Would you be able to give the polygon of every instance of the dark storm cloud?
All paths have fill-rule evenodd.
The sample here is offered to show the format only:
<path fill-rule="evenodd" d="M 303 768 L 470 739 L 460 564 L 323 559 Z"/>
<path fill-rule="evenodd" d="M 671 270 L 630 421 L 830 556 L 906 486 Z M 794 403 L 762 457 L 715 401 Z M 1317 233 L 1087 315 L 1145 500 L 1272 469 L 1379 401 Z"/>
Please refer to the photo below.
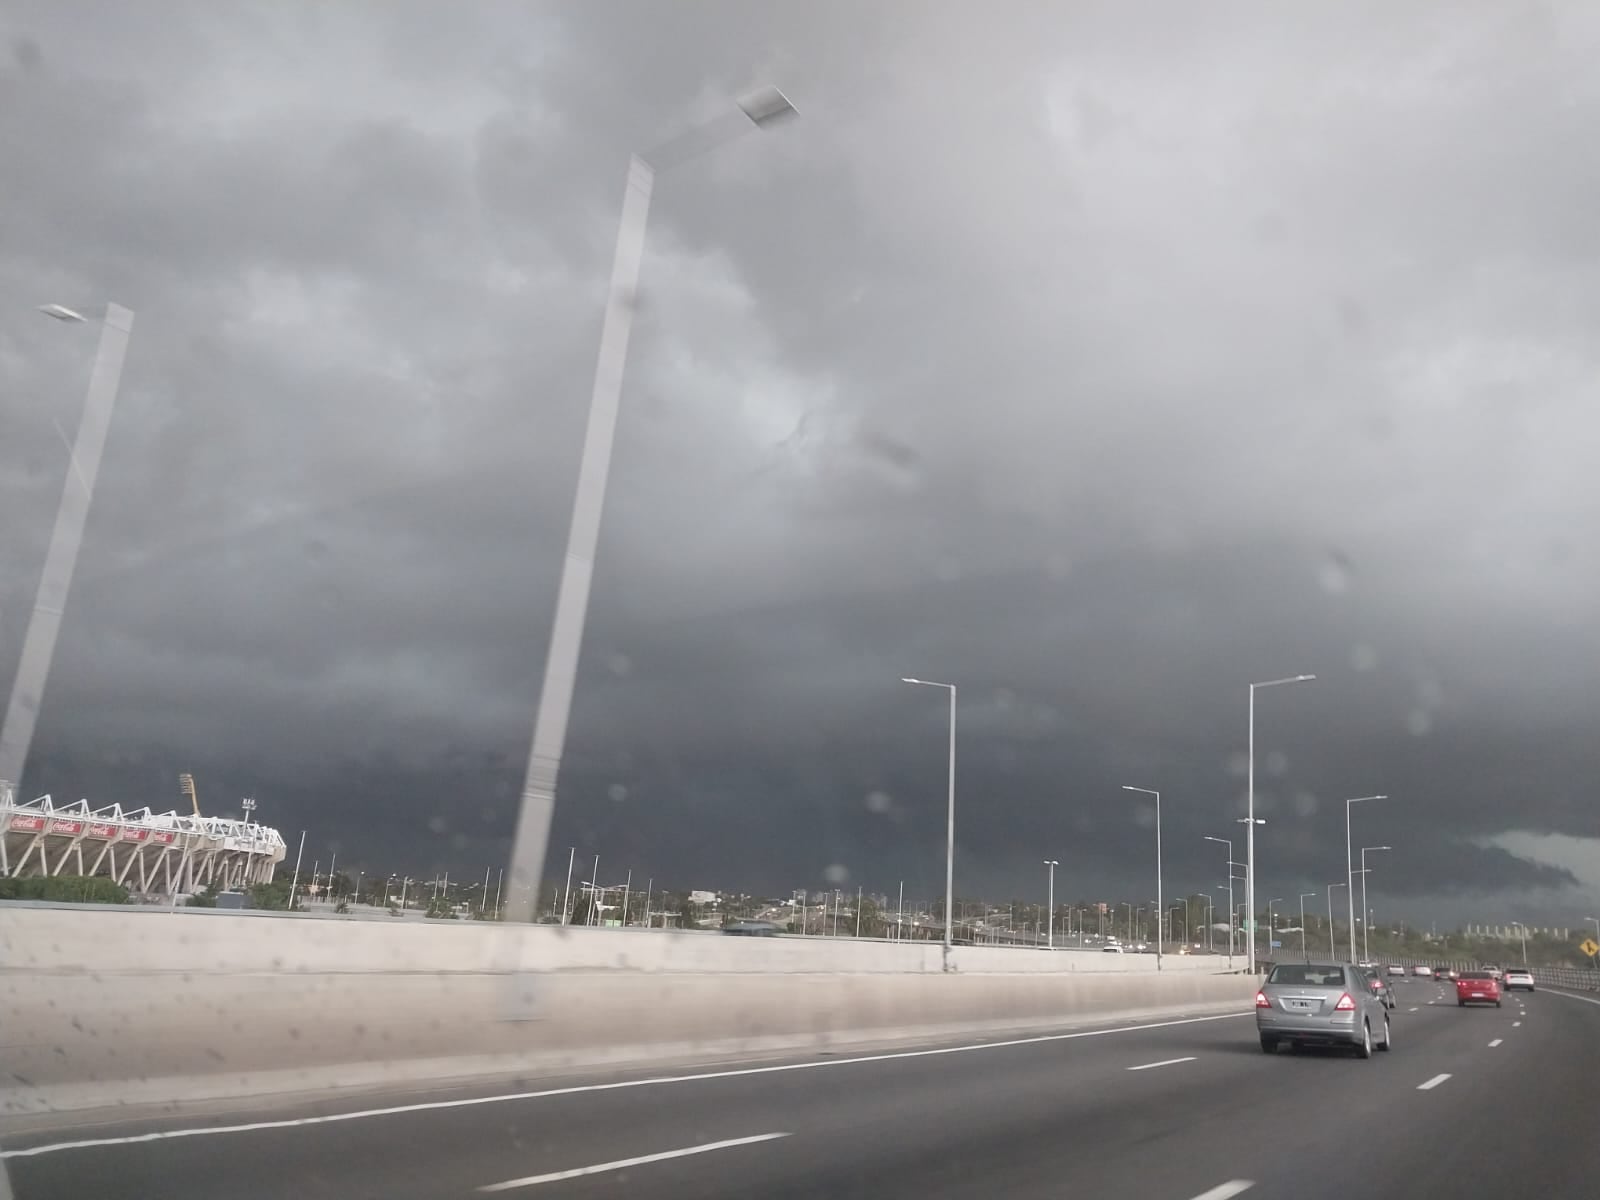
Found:
<path fill-rule="evenodd" d="M 118 413 L 27 788 L 165 806 L 176 771 L 206 767 L 219 797 L 252 790 L 289 825 L 384 862 L 442 867 L 503 858 L 543 653 L 626 157 L 726 110 L 727 98 L 770 78 L 796 98 L 804 118 L 660 175 L 555 846 L 579 843 L 678 881 L 788 889 L 840 868 L 875 888 L 938 886 L 943 792 L 939 697 L 895 682 L 908 672 L 962 683 L 962 887 L 1001 896 L 1033 887 L 1042 850 L 1062 859 L 1073 896 L 1138 895 L 1153 839 L 1119 784 L 1162 787 L 1170 890 L 1213 890 L 1224 869 L 1208 842 L 1240 812 L 1246 683 L 1309 669 L 1320 682 L 1271 694 L 1260 715 L 1261 882 L 1271 896 L 1340 877 L 1345 795 L 1393 794 L 1358 815 L 1361 844 L 1394 843 L 1373 881 L 1417 910 L 1484 920 L 1595 903 L 1594 883 L 1506 837 L 1600 839 L 1588 691 L 1597 655 L 1593 381 L 1595 171 L 1577 148 L 1600 115 L 1596 16 L 1587 5 L 1354 5 L 985 12 L 972 5 L 129 4 L 19 4 L 0 24 L 0 187 L 7 197 L 0 353 L 5 382 L 0 656 L 9 672 L 41 560 L 94 336 L 34 319 L 32 305 L 120 300 L 139 311 Z"/>

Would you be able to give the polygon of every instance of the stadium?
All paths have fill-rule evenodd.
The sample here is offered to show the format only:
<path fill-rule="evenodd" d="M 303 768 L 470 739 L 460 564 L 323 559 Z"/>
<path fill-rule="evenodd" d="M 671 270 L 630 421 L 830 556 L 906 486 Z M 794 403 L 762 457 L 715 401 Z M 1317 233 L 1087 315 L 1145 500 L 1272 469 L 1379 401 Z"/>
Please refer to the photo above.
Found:
<path fill-rule="evenodd" d="M 286 845 L 278 831 L 247 819 L 153 812 L 148 807 L 127 813 L 117 804 L 92 810 L 87 799 L 58 807 L 48 794 L 19 805 L 10 788 L 0 782 L 0 876 L 96 876 L 110 879 L 140 898 L 156 900 L 207 889 L 232 890 L 272 881 L 276 865 L 286 857 Z"/>

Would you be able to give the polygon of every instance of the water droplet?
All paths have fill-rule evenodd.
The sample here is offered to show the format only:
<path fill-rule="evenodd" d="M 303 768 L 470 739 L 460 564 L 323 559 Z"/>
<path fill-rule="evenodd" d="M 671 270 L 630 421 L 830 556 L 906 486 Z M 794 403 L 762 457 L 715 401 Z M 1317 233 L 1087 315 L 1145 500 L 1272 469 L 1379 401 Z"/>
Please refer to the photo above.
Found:
<path fill-rule="evenodd" d="M 620 783 L 614 783 L 608 787 L 607 793 L 609 798 L 614 802 L 620 803 L 627 799 L 628 791 L 627 787 Z"/>
<path fill-rule="evenodd" d="M 608 661 L 608 667 L 613 674 L 619 676 L 628 675 L 631 671 L 631 660 L 627 655 L 617 651 L 611 655 Z"/>
<path fill-rule="evenodd" d="M 1239 778 L 1247 777 L 1249 766 L 1248 752 L 1243 751 L 1236 751 L 1228 758 L 1227 769 L 1229 774 Z"/>
<path fill-rule="evenodd" d="M 1350 562 L 1339 552 L 1332 551 L 1319 567 L 1317 574 L 1319 585 L 1329 594 L 1338 595 L 1348 593 L 1352 583 Z"/>
<path fill-rule="evenodd" d="M 881 814 L 889 812 L 893 806 L 892 798 L 886 793 L 880 790 L 875 790 L 867 795 L 865 802 L 867 808 L 870 812 Z"/>
<path fill-rule="evenodd" d="M 848 881 L 850 876 L 848 868 L 842 864 L 836 863 L 828 866 L 823 872 L 824 879 L 830 884 L 839 885 Z"/>
<path fill-rule="evenodd" d="M 1431 716 L 1425 709 L 1418 708 L 1411 710 L 1406 719 L 1407 730 L 1414 736 L 1421 737 L 1431 733 L 1433 726 L 1433 720 Z"/>
<path fill-rule="evenodd" d="M 1303 818 L 1312 816 L 1319 809 L 1319 802 L 1316 796 L 1311 792 L 1302 790 L 1296 793 L 1293 800 L 1294 811 L 1298 816 Z"/>
<path fill-rule="evenodd" d="M 1266 755 L 1264 764 L 1266 773 L 1275 776 L 1282 776 L 1288 771 L 1289 761 L 1286 754 L 1280 750 L 1273 750 Z"/>
<path fill-rule="evenodd" d="M 1374 647 L 1365 643 L 1359 643 L 1352 647 L 1350 658 L 1350 662 L 1352 669 L 1358 672 L 1369 672 L 1377 668 L 1379 660 L 1378 653 Z"/>

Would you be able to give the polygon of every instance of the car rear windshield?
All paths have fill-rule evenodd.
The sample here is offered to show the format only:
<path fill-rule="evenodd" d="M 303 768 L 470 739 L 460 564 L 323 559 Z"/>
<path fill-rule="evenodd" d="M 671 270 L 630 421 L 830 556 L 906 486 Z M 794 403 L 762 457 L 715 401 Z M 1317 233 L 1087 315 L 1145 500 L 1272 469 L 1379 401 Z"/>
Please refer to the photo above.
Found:
<path fill-rule="evenodd" d="M 1267 980 L 1268 984 L 1279 984 L 1334 987 L 1343 986 L 1345 982 L 1344 968 L 1336 965 L 1314 965 L 1304 964 L 1288 965 L 1275 966 Z"/>
<path fill-rule="evenodd" d="M 1461 980 L 1489 980 L 1494 978 L 1493 975 L 1486 971 L 1484 972 L 1465 972 L 1460 975 Z"/>

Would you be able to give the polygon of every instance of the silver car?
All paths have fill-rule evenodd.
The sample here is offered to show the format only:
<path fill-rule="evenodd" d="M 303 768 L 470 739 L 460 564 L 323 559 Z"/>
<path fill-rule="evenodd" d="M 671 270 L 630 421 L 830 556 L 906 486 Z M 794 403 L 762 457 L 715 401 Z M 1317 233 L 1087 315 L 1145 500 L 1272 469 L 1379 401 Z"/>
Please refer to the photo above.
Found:
<path fill-rule="evenodd" d="M 1346 964 L 1286 963 L 1275 965 L 1256 995 L 1256 1023 L 1262 1051 L 1273 1054 L 1280 1044 L 1352 1047 L 1361 1058 L 1370 1058 L 1374 1048 L 1386 1051 L 1392 1049 L 1392 1032 L 1388 1014 L 1381 1000 L 1372 991 L 1362 969 Z"/>

